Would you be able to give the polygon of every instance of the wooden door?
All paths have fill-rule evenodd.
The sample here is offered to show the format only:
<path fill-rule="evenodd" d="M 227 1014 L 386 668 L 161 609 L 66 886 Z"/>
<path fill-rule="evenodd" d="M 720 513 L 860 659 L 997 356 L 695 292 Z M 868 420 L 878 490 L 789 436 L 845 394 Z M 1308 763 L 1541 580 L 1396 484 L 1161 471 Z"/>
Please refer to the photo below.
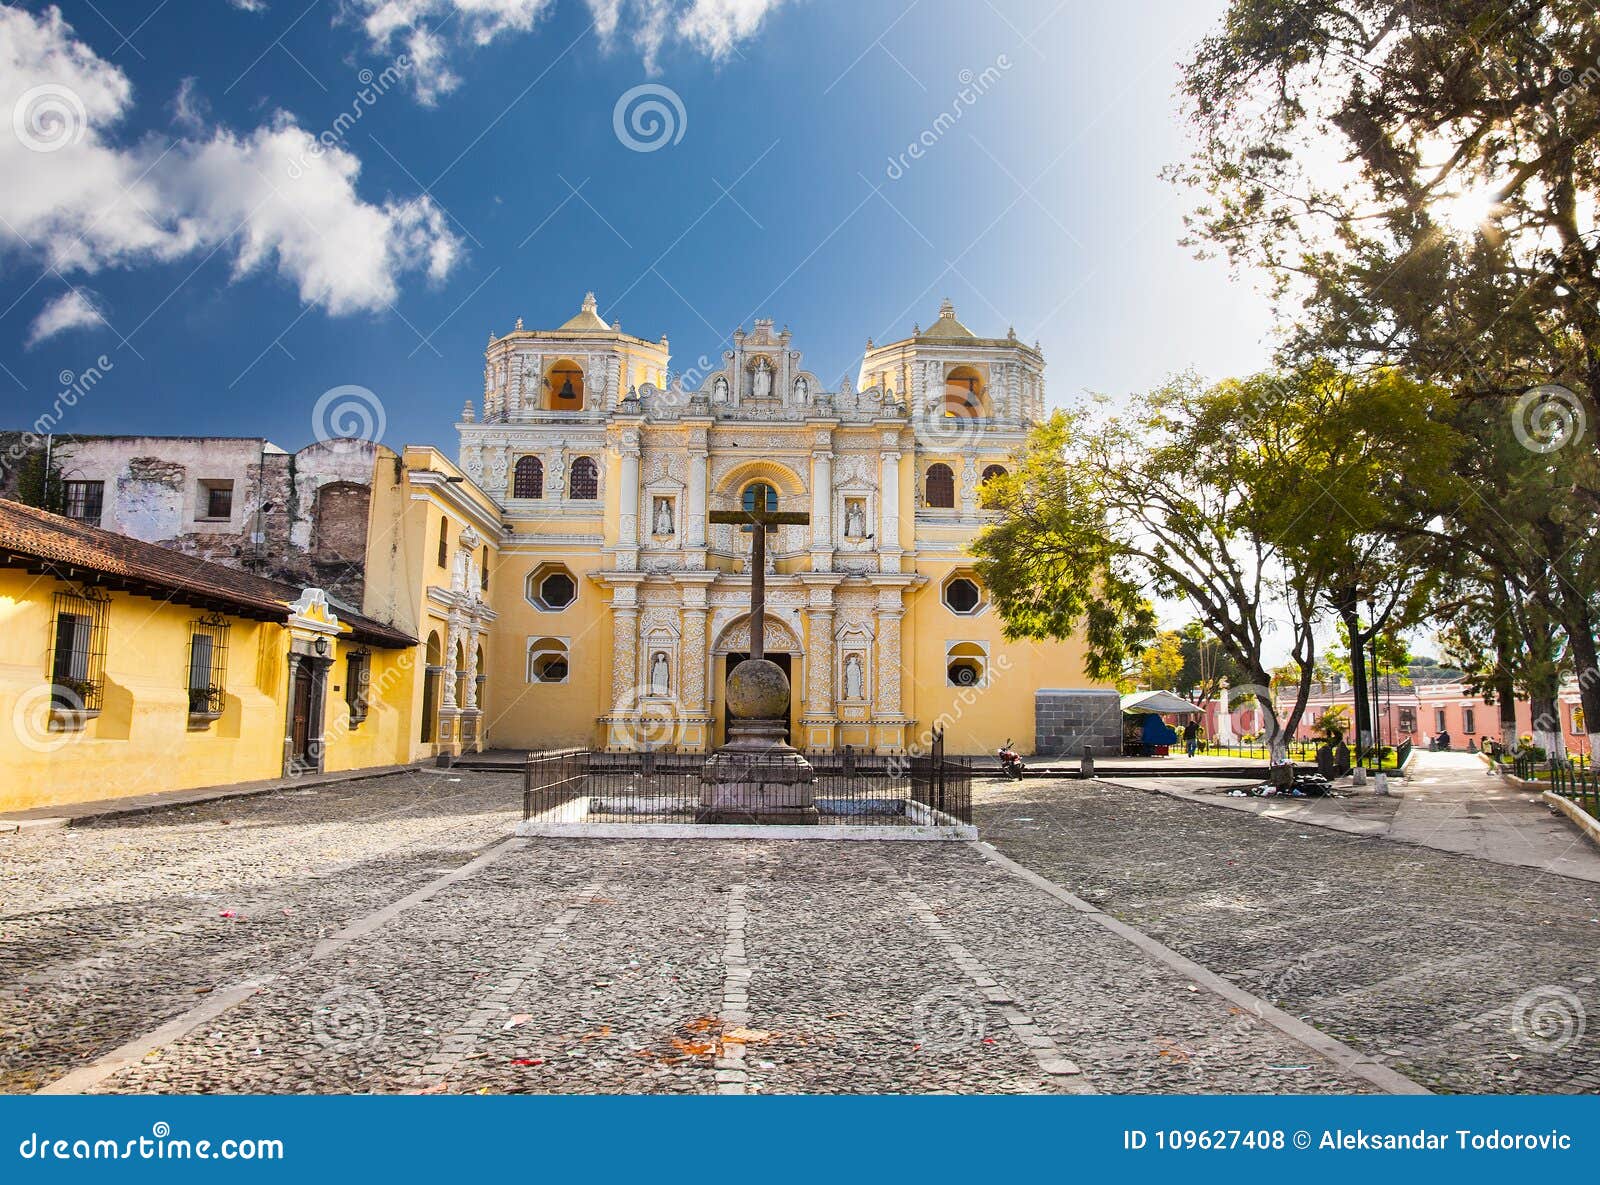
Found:
<path fill-rule="evenodd" d="M 306 763 L 310 756 L 311 711 L 313 683 L 312 673 L 308 665 L 302 662 L 297 665 L 293 683 L 292 731 L 291 736 L 291 759 L 297 763 Z"/>

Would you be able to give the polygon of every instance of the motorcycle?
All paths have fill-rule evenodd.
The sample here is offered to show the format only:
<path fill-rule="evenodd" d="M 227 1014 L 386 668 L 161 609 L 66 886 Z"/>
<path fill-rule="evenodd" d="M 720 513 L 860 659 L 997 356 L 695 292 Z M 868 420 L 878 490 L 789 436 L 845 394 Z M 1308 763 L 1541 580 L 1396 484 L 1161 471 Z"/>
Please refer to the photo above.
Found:
<path fill-rule="evenodd" d="M 1450 751 L 1451 747 L 1451 739 L 1448 733 L 1440 733 L 1431 738 L 1429 745 L 1430 751 Z"/>
<path fill-rule="evenodd" d="M 1011 747 L 1012 742 L 1009 738 L 997 751 L 997 757 L 1000 763 L 1001 771 L 1014 780 L 1020 780 L 1024 776 L 1025 766 L 1019 756 Z"/>

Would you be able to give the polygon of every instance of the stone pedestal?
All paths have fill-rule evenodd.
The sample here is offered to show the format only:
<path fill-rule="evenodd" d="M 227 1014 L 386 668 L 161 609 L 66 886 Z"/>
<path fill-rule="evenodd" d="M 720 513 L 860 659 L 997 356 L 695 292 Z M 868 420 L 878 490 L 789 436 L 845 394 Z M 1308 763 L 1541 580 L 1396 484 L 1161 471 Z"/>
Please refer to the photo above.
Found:
<path fill-rule="evenodd" d="M 727 697 L 732 720 L 729 742 L 709 756 L 703 768 L 701 800 L 696 819 L 703 823 L 805 825 L 819 822 L 819 813 L 814 803 L 815 771 L 803 755 L 783 740 L 789 696 L 788 681 L 779 667 L 761 658 L 742 662 L 728 679 Z"/>

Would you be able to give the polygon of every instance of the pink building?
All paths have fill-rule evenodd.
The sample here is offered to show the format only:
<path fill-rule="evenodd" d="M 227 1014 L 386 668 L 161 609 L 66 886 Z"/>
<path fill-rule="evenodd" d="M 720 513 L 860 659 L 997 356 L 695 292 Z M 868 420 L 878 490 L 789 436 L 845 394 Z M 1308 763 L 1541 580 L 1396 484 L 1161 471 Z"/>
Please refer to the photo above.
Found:
<path fill-rule="evenodd" d="M 1396 744 L 1408 737 L 1415 745 L 1426 745 L 1439 733 L 1448 733 L 1453 749 L 1477 748 L 1485 739 L 1500 740 L 1499 707 L 1470 692 L 1462 682 L 1416 680 L 1410 687 L 1402 686 L 1396 677 L 1384 677 L 1379 692 L 1378 720 L 1383 744 Z M 1575 679 L 1562 686 L 1558 699 L 1559 727 L 1566 754 L 1589 755 L 1589 747 Z M 1353 695 L 1347 682 L 1341 679 L 1332 683 L 1314 684 L 1296 738 L 1311 739 L 1314 721 L 1333 705 L 1344 705 L 1351 720 L 1355 719 Z M 1517 736 L 1531 736 L 1534 732 L 1530 703 L 1520 700 L 1516 704 Z M 1278 695 L 1278 709 L 1283 713 L 1292 705 L 1292 698 Z"/>

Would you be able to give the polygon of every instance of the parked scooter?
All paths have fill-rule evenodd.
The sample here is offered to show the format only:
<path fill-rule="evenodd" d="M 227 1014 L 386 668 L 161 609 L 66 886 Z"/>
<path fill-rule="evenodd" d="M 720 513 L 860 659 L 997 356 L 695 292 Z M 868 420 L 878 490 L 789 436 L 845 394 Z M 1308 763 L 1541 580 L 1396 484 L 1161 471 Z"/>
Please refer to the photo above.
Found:
<path fill-rule="evenodd" d="M 1451 739 L 1448 732 L 1441 732 L 1431 738 L 1429 747 L 1433 751 L 1449 751 L 1451 748 Z"/>
<path fill-rule="evenodd" d="M 1019 756 L 1011 747 L 1012 742 L 1010 738 L 996 751 L 1002 772 L 1013 779 L 1019 780 L 1024 776 L 1025 766 Z"/>

